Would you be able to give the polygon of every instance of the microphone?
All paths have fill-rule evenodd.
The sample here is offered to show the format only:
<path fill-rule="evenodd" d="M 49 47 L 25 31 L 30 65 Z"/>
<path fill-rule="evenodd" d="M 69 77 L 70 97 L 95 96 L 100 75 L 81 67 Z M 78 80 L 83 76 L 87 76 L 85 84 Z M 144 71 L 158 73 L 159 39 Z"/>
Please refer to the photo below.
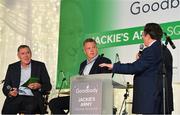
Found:
<path fill-rule="evenodd" d="M 103 53 L 99 56 L 102 57 L 104 56 L 104 53 Z"/>
<path fill-rule="evenodd" d="M 12 91 L 13 91 L 13 88 L 9 85 L 6 86 L 7 90 Z"/>
<path fill-rule="evenodd" d="M 66 78 L 63 71 L 61 69 L 60 73 L 61 73 L 63 78 L 62 81 L 62 82 L 59 89 L 58 94 L 58 98 L 60 96 L 61 90 L 64 83 L 64 81 L 67 86 L 67 83 Z"/>
<path fill-rule="evenodd" d="M 139 53 L 138 51 L 139 57 L 141 55 L 144 48 L 144 46 L 145 45 L 141 44 L 139 46 Z"/>
<path fill-rule="evenodd" d="M 120 60 L 119 55 L 120 54 L 116 53 L 115 58 L 115 63 L 120 63 Z M 111 77 L 113 78 L 115 73 L 114 74 L 113 72 Z"/>
<path fill-rule="evenodd" d="M 176 47 L 172 41 L 170 37 L 171 36 L 166 35 L 168 34 L 164 32 L 164 34 L 166 37 L 165 45 L 166 44 L 167 46 L 168 42 L 169 42 L 169 43 L 174 50 Z"/>
<path fill-rule="evenodd" d="M 119 55 L 120 54 L 116 53 L 116 59 L 118 59 L 114 62 L 119 63 L 120 63 L 120 60 Z"/>
<path fill-rule="evenodd" d="M 61 71 L 63 79 L 62 78 L 62 82 L 65 82 L 66 87 L 68 85 L 67 80 L 65 76 L 63 71 Z"/>

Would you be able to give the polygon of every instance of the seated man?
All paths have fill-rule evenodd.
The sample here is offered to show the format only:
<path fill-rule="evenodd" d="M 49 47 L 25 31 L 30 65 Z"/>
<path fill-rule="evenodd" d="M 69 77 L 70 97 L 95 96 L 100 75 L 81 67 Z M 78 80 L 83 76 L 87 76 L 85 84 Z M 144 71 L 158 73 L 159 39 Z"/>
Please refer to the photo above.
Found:
<path fill-rule="evenodd" d="M 37 61 L 31 59 L 32 55 L 30 48 L 26 45 L 20 45 L 18 49 L 17 56 L 21 60 L 17 62 L 9 65 L 6 75 L 5 80 L 3 87 L 3 92 L 6 97 L 3 107 L 2 112 L 2 114 L 13 114 L 22 113 L 20 112 L 27 114 L 39 113 L 43 114 L 45 111 L 43 105 L 43 99 L 42 95 L 51 90 L 52 86 L 51 85 L 49 76 L 44 63 Z"/>
<path fill-rule="evenodd" d="M 88 38 L 83 42 L 83 46 L 84 52 L 87 58 L 87 59 L 80 64 L 79 73 L 81 75 L 97 74 L 100 73 L 110 73 L 111 71 L 106 67 L 103 68 L 99 67 L 99 64 L 104 63 L 111 63 L 111 59 L 110 61 L 108 58 L 98 55 L 98 49 L 96 45 L 96 41 L 90 38 Z M 66 109 L 70 110 L 69 109 L 69 96 L 64 96 L 66 97 L 61 97 L 55 98 L 50 101 L 49 106 L 50 109 L 53 114 L 67 114 L 63 111 Z"/>

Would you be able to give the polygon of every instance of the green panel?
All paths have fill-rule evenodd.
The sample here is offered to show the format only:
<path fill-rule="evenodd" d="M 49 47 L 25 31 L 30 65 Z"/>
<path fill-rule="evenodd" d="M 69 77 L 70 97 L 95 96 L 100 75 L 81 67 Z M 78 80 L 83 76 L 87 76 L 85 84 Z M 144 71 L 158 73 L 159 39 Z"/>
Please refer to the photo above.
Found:
<path fill-rule="evenodd" d="M 83 50 L 82 43 L 86 37 L 92 37 L 96 40 L 101 51 L 103 51 L 103 48 L 111 48 L 117 46 L 129 45 L 134 44 L 143 43 L 141 35 L 143 30 L 143 26 L 127 28 L 115 30 L 112 27 L 111 29 L 113 21 L 117 21 L 117 19 L 113 19 L 114 16 L 117 15 L 117 11 L 116 11 L 118 4 L 117 0 L 61 0 L 60 20 L 59 43 L 58 58 L 57 73 L 57 77 L 56 88 L 60 88 L 62 83 L 63 75 L 61 71 L 63 71 L 69 85 L 69 78 L 73 76 L 78 74 L 79 65 L 82 61 L 86 59 Z M 180 21 L 174 21 L 176 22 L 163 23 L 161 25 L 166 33 L 174 39 L 179 39 L 180 31 Z M 65 84 L 61 88 L 68 88 L 70 86 Z M 112 52 L 107 52 L 110 53 Z"/>
<path fill-rule="evenodd" d="M 91 33 L 106 31 L 108 30 L 105 25 L 106 25 L 112 14 L 110 10 L 108 9 L 113 9 L 113 4 L 108 4 L 111 3 L 109 0 L 61 0 L 60 21 L 59 43 L 58 58 L 57 73 L 57 77 L 56 88 L 60 88 L 61 86 L 62 81 L 63 77 L 61 71 L 63 71 L 65 76 L 68 80 L 69 83 L 69 78 L 74 75 L 78 74 L 78 71 L 80 63 L 85 59 L 86 59 L 85 56 L 83 52 L 82 43 L 85 38 L 85 35 Z M 68 86 L 70 85 L 64 85 L 61 87 L 66 88 L 70 87 Z"/>

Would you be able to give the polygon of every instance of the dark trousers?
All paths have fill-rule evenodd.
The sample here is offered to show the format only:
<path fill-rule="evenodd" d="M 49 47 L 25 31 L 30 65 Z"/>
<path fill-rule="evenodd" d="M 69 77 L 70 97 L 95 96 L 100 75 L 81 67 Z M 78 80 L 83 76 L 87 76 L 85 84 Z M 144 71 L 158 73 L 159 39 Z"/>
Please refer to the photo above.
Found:
<path fill-rule="evenodd" d="M 35 109 L 37 108 L 37 100 L 35 100 L 34 96 L 18 96 L 16 97 L 12 100 L 8 102 L 9 101 L 5 102 L 5 103 L 2 110 L 2 114 L 14 114 L 21 113 L 30 114 L 35 113 Z"/>
<path fill-rule="evenodd" d="M 66 96 L 65 97 L 61 97 L 53 98 L 52 101 L 51 99 L 49 103 L 49 107 L 50 109 L 52 114 L 68 114 L 63 110 L 68 110 L 69 112 L 69 106 L 70 96 Z"/>

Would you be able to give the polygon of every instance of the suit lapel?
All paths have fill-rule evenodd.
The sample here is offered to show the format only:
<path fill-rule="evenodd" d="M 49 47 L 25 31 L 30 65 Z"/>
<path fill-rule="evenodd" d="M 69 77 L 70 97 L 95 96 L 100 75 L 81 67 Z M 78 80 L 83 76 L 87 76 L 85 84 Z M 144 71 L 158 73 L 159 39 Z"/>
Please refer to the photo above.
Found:
<path fill-rule="evenodd" d="M 81 66 L 80 69 L 79 74 L 82 75 L 86 65 L 87 65 L 87 61 L 84 61 Z"/>
<path fill-rule="evenodd" d="M 34 62 L 35 61 L 31 60 L 31 76 L 35 75 L 36 65 L 35 67 Z"/>
<path fill-rule="evenodd" d="M 14 75 L 17 77 L 14 77 L 13 84 L 12 82 L 13 87 L 19 87 L 21 74 L 21 65 L 20 61 L 19 61 L 16 66 L 18 66 L 14 68 L 18 69 L 14 71 Z"/>

